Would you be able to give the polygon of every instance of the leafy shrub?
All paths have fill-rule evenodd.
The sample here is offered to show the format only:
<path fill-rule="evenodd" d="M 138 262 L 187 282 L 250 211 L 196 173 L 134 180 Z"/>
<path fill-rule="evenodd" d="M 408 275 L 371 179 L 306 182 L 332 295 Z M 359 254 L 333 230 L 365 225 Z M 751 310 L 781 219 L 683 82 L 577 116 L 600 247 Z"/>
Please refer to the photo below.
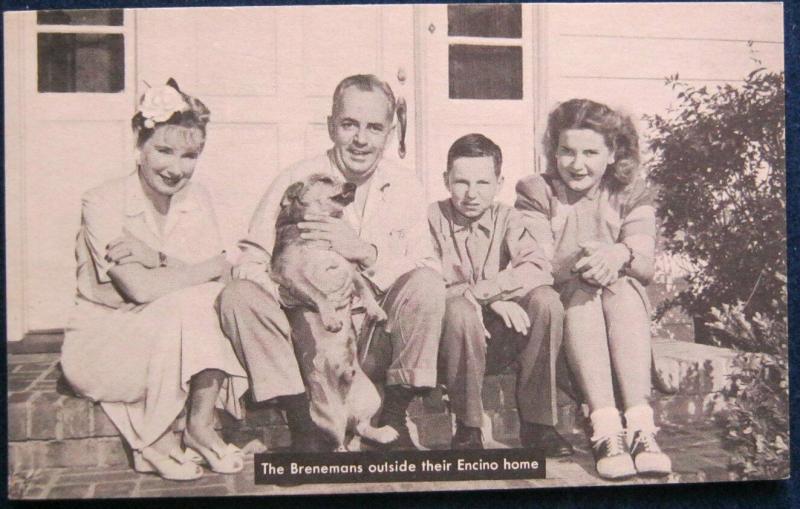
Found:
<path fill-rule="evenodd" d="M 729 469 L 735 478 L 745 480 L 779 478 L 788 477 L 790 472 L 789 426 L 788 343 L 788 322 L 785 314 L 780 318 L 773 318 L 780 313 L 765 314 L 757 313 L 749 318 L 745 315 L 744 304 L 740 302 L 735 306 L 725 306 L 720 310 L 712 310 L 716 321 L 708 326 L 729 339 L 730 344 L 743 350 L 735 359 L 728 383 L 722 392 L 728 407 L 721 417 L 723 447 L 733 454 Z M 787 300 L 785 285 L 779 299 L 772 303 L 775 308 L 785 309 Z M 785 276 L 779 275 L 778 279 L 786 282 Z"/>
<path fill-rule="evenodd" d="M 706 318 L 713 308 L 722 309 L 725 303 L 742 302 L 740 310 L 748 321 L 757 313 L 769 314 L 778 319 L 786 314 L 785 306 L 779 309 L 772 307 L 772 301 L 785 285 L 775 274 L 786 274 L 784 74 L 759 69 L 749 74 L 743 83 L 722 85 L 713 90 L 678 82 L 677 75 L 667 81 L 677 92 L 677 104 L 666 114 L 645 117 L 649 125 L 648 145 L 653 154 L 648 166 L 649 179 L 658 191 L 658 212 L 664 238 L 664 247 L 669 253 L 687 257 L 691 263 L 687 274 L 688 288 L 666 303 L 666 307 L 680 305 L 692 316 Z"/>

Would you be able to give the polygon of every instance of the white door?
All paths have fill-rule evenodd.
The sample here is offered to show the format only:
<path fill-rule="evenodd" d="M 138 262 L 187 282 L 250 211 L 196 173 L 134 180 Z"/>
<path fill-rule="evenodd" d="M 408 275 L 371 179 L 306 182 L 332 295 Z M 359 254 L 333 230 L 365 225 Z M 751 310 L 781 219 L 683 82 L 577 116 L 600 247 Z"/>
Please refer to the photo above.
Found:
<path fill-rule="evenodd" d="M 338 6 L 147 10 L 137 11 L 139 82 L 160 83 L 173 76 L 184 89 L 204 100 L 212 112 L 207 144 L 198 167 L 197 178 L 212 191 L 226 242 L 233 242 L 240 238 L 260 197 L 279 170 L 301 159 L 321 153 L 330 145 L 326 124 L 334 88 L 342 78 L 355 73 L 373 73 L 388 81 L 398 95 L 404 96 L 413 110 L 413 7 L 402 6 Z M 405 161 L 413 161 L 414 154 L 410 152 Z M 388 152 L 396 155 L 396 144 Z"/>
<path fill-rule="evenodd" d="M 535 95 L 538 76 L 535 72 L 539 49 L 534 47 L 534 33 L 538 22 L 538 8 L 528 4 L 492 4 L 420 5 L 417 28 L 420 44 L 421 94 L 420 113 L 423 144 L 418 159 L 430 201 L 447 196 L 441 177 L 446 168 L 447 151 L 452 143 L 462 135 L 477 132 L 486 135 L 501 147 L 503 154 L 503 172 L 506 182 L 498 199 L 513 204 L 514 186 L 518 179 L 533 172 L 535 168 L 535 111 L 538 105 Z"/>
<path fill-rule="evenodd" d="M 80 195 L 88 188 L 123 171 L 121 165 L 128 157 L 132 142 L 129 124 L 134 98 L 134 33 L 132 13 L 118 9 L 7 13 L 6 26 L 13 25 L 18 39 L 6 68 L 14 73 L 5 78 L 16 82 L 15 117 L 11 122 L 18 136 L 12 139 L 18 155 L 5 170 L 9 185 L 5 190 L 12 203 L 8 210 L 7 227 L 10 231 L 8 270 L 18 280 L 7 296 L 9 304 L 9 340 L 20 339 L 22 332 L 62 328 L 73 299 L 75 280 L 74 244 L 80 218 Z"/>
<path fill-rule="evenodd" d="M 21 311 L 24 331 L 64 327 L 74 293 L 74 236 L 79 224 L 80 193 L 110 177 L 133 171 L 129 156 L 132 143 L 129 124 L 137 98 L 147 86 L 175 77 L 182 89 L 201 98 L 212 111 L 206 148 L 197 167 L 196 179 L 205 184 L 213 196 L 225 241 L 231 243 L 242 237 L 257 201 L 280 169 L 300 159 L 320 153 L 330 146 L 326 125 L 332 93 L 339 80 L 355 73 L 375 73 L 389 82 L 398 96 L 404 96 L 409 105 L 409 126 L 414 124 L 413 6 L 368 6 L 171 9 L 125 10 L 122 26 L 56 27 L 61 31 L 83 30 L 123 34 L 125 59 L 124 89 L 110 93 L 41 93 L 36 90 L 37 66 L 36 53 L 26 52 L 27 100 L 21 111 L 27 119 L 22 194 L 25 212 L 25 240 L 20 250 L 25 261 L 24 284 L 19 297 L 24 304 Z M 27 44 L 36 44 L 36 13 L 28 13 Z M 406 163 L 413 176 L 414 134 L 410 128 Z M 397 153 L 395 143 L 387 150 L 390 156 Z"/>

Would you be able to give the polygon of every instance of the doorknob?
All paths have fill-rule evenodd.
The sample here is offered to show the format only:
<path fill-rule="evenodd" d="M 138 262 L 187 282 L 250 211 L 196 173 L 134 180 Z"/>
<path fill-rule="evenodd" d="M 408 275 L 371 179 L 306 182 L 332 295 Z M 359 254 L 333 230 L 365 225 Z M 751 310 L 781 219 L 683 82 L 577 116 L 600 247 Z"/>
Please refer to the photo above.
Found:
<path fill-rule="evenodd" d="M 435 23 L 430 23 L 430 25 L 428 26 L 428 30 L 432 35 L 436 30 L 436 26 L 433 24 Z"/>

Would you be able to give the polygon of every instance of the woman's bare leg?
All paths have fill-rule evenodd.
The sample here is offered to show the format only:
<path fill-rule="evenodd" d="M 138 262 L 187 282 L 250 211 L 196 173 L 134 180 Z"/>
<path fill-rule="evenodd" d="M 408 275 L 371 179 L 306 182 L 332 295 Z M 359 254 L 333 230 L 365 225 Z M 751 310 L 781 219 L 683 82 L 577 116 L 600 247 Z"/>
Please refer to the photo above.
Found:
<path fill-rule="evenodd" d="M 648 405 L 648 399 L 651 389 L 651 349 L 650 320 L 641 297 L 629 284 L 615 286 L 614 291 L 604 290 L 602 297 L 602 307 L 606 320 L 609 350 L 614 371 L 621 392 L 623 407 L 627 409 L 641 405 Z"/>
<path fill-rule="evenodd" d="M 619 284 L 612 291 L 606 289 L 603 293 L 603 307 L 608 324 L 609 345 L 614 371 L 618 380 L 625 410 L 625 418 L 628 438 L 637 473 L 645 475 L 666 475 L 672 470 L 670 458 L 659 448 L 655 438 L 657 429 L 654 423 L 653 411 L 648 402 L 651 386 L 651 353 L 650 320 L 641 297 L 633 287 L 627 284 Z"/>
<path fill-rule="evenodd" d="M 592 429 L 592 448 L 596 463 L 597 472 L 602 478 L 615 479 L 628 477 L 636 473 L 634 463 L 624 444 L 624 433 L 613 391 L 611 359 L 601 296 L 599 291 L 586 291 L 579 289 L 574 292 L 565 310 L 564 344 L 568 361 L 589 406 Z"/>
<path fill-rule="evenodd" d="M 171 426 L 167 431 L 158 438 L 150 447 L 154 448 L 159 452 L 165 455 L 169 455 L 170 452 L 180 449 L 180 438 L 173 432 Z"/>
<path fill-rule="evenodd" d="M 565 352 L 572 371 L 591 411 L 609 407 L 615 407 L 608 342 L 602 304 L 599 296 L 579 289 L 574 292 L 565 308 L 564 341 Z"/>
<path fill-rule="evenodd" d="M 215 405 L 225 373 L 215 369 L 207 369 L 193 376 L 190 383 L 190 400 L 187 418 L 187 431 L 191 438 L 205 448 L 223 447 L 224 443 L 214 429 L 214 419 Z"/>

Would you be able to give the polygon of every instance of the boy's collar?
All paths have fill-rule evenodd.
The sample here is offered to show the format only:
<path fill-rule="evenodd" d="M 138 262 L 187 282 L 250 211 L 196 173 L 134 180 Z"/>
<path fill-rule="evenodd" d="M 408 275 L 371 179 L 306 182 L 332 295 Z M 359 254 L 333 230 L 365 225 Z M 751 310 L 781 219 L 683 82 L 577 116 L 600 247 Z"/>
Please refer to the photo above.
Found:
<path fill-rule="evenodd" d="M 447 199 L 449 216 L 454 226 L 454 231 L 469 230 L 476 227 L 484 231 L 487 235 L 491 233 L 494 225 L 494 217 L 495 201 L 488 207 L 479 218 L 475 219 L 468 218 L 462 215 L 458 212 L 450 199 Z"/>

